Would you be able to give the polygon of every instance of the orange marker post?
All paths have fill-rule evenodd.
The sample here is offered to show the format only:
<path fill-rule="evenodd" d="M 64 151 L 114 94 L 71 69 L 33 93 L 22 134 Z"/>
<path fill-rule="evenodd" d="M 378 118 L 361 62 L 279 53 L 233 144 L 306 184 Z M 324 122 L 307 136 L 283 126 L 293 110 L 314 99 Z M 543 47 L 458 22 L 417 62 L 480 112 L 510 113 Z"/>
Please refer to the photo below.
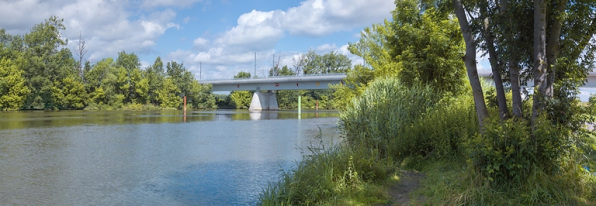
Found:
<path fill-rule="evenodd" d="M 184 113 L 186 116 L 187 105 L 186 107 L 187 103 L 187 99 L 185 95 L 184 97 Z"/>

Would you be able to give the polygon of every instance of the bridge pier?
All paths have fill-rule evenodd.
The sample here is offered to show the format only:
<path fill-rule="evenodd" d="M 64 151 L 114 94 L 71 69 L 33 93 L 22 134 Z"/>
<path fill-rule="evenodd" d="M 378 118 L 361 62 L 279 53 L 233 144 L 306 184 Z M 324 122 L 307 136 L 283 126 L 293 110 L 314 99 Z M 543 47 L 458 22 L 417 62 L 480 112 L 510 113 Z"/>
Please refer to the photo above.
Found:
<path fill-rule="evenodd" d="M 253 95 L 249 109 L 249 111 L 253 111 L 274 110 L 279 110 L 278 104 L 276 99 L 276 95 L 272 91 L 266 92 L 264 92 L 256 91 Z"/>

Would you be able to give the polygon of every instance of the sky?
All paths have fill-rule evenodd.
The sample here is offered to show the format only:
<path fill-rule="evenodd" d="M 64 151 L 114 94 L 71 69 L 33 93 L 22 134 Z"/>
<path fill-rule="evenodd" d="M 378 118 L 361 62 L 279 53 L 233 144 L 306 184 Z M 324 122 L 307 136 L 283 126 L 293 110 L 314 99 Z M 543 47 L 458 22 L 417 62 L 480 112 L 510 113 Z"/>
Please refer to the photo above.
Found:
<path fill-rule="evenodd" d="M 108 57 L 116 58 L 119 51 L 133 52 L 139 56 L 142 62 L 143 68 L 153 63 L 158 55 L 164 62 L 171 61 L 181 62 L 199 79 L 220 79 L 231 78 L 241 70 L 254 74 L 256 64 L 257 76 L 265 76 L 272 65 L 273 56 L 281 58 L 282 65 L 292 66 L 292 58 L 303 53 L 313 50 L 321 54 L 335 51 L 348 56 L 354 64 L 362 63 L 362 59 L 349 53 L 347 43 L 359 41 L 360 32 L 366 27 L 391 18 L 390 11 L 396 8 L 392 0 L 255 0 L 245 1 L 236 0 L 86 0 L 0 0 L 0 27 L 6 29 L 8 33 L 21 35 L 29 32 L 32 27 L 53 15 L 63 18 L 66 29 L 61 35 L 69 40 L 68 48 L 72 51 L 76 50 L 80 35 L 87 45 L 86 59 L 93 63 Z"/>
<path fill-rule="evenodd" d="M 352 64 L 360 64 L 364 61 L 347 50 L 348 43 L 358 41 L 362 30 L 370 25 L 381 23 L 386 19 L 391 20 L 391 12 L 395 7 L 393 0 L 140 0 L 0 0 L 0 28 L 4 28 L 9 33 L 22 35 L 28 33 L 33 26 L 42 22 L 53 15 L 63 19 L 66 29 L 61 35 L 70 42 L 67 46 L 71 51 L 75 51 L 80 38 L 85 41 L 88 50 L 85 59 L 93 63 L 109 57 L 116 58 L 119 52 L 135 53 L 140 57 L 143 69 L 152 64 L 158 56 L 165 62 L 174 61 L 181 63 L 199 79 L 229 79 L 242 70 L 254 75 L 255 67 L 257 76 L 267 76 L 274 57 L 281 57 L 281 65 L 292 66 L 294 57 L 312 50 L 320 54 L 334 51 L 347 56 L 352 60 Z M 478 55 L 478 70 L 490 70 L 487 58 Z M 590 93 L 596 93 L 596 89 L 582 89 L 583 93 L 580 97 L 586 102 Z"/>

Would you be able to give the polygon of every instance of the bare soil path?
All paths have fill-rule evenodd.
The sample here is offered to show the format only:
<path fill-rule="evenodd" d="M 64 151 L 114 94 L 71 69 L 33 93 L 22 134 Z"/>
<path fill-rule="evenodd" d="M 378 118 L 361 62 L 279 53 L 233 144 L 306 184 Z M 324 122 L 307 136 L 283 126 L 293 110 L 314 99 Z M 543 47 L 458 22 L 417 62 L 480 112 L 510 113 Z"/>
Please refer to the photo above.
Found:
<path fill-rule="evenodd" d="M 390 188 L 389 193 L 393 200 L 387 205 L 396 206 L 409 205 L 410 201 L 409 195 L 421 185 L 420 181 L 426 177 L 422 173 L 414 171 L 403 171 L 400 176 L 400 181 L 395 185 Z M 417 199 L 418 201 L 422 200 L 421 197 Z"/>

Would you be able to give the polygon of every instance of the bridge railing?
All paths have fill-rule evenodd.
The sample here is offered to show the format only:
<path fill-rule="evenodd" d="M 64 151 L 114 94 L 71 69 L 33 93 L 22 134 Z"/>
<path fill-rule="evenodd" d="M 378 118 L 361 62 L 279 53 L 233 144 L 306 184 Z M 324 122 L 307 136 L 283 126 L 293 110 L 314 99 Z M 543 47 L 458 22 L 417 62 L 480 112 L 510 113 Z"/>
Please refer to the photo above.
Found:
<path fill-rule="evenodd" d="M 258 77 L 238 78 L 215 79 L 207 79 L 199 80 L 199 82 L 212 82 L 216 81 L 235 80 L 239 80 L 258 79 L 271 79 L 280 78 L 299 77 L 310 77 L 329 76 L 336 76 L 347 75 L 344 73 L 334 73 L 330 74 L 316 74 L 300 75 L 280 76 L 276 76 Z"/>

